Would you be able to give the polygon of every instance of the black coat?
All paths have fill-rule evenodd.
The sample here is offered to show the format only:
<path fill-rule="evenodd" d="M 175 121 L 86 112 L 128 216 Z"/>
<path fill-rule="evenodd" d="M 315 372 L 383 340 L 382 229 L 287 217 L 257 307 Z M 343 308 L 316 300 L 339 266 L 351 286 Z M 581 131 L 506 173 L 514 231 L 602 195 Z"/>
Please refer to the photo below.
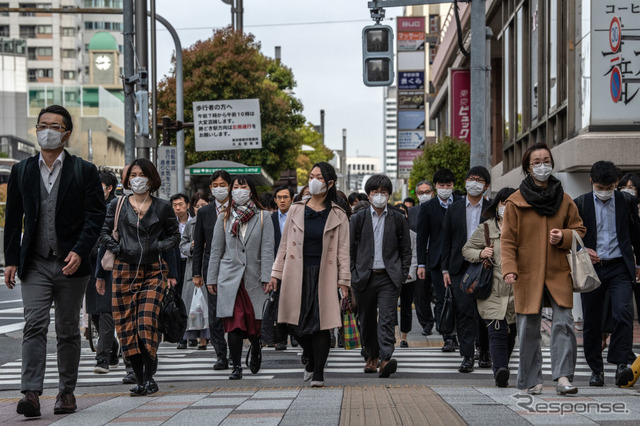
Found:
<path fill-rule="evenodd" d="M 417 234 L 417 259 L 419 265 L 426 265 L 429 269 L 439 268 L 442 250 L 444 217 L 447 209 L 444 209 L 440 204 L 439 197 L 435 197 L 427 203 L 419 205 L 418 229 Z M 453 195 L 454 202 L 460 199 L 460 196 Z M 427 244 L 428 246 L 428 258 L 429 262 L 427 265 Z"/>
<path fill-rule="evenodd" d="M 205 282 L 208 271 L 208 264 L 210 256 L 213 233 L 217 219 L 217 203 L 214 201 L 200 208 L 196 217 L 196 224 L 194 230 L 194 247 L 193 252 L 192 275 L 194 277 L 201 276 Z"/>
<path fill-rule="evenodd" d="M 616 225 L 618 244 L 626 266 L 633 281 L 635 278 L 635 266 L 636 262 L 640 263 L 640 221 L 638 217 L 638 207 L 634 198 L 618 191 L 614 191 L 615 203 Z M 586 228 L 586 233 L 583 239 L 585 246 L 595 251 L 597 246 L 597 227 L 594 196 L 592 191 L 579 197 L 574 200 L 577 206 L 580 215 Z M 634 220 L 630 221 L 633 216 Z"/>
<path fill-rule="evenodd" d="M 409 272 L 412 254 L 410 232 L 408 220 L 401 213 L 396 211 L 389 205 L 387 209 L 387 214 L 384 224 L 384 235 L 382 245 L 382 255 L 387 273 L 395 285 L 399 288 L 407 279 Z M 351 282 L 354 289 L 360 291 L 364 291 L 369 280 L 374 260 L 374 247 L 373 222 L 370 208 L 366 208 L 352 215 L 350 222 Z"/>
<path fill-rule="evenodd" d="M 466 270 L 469 264 L 464 258 L 462 254 L 462 249 L 467 241 L 466 202 L 467 198 L 463 197 L 449 206 L 445 215 L 443 229 L 442 239 L 441 270 L 447 270 L 452 275 L 460 274 Z M 485 222 L 482 213 L 491 205 L 492 201 L 484 199 L 482 206 L 482 211 L 479 223 Z"/>
<path fill-rule="evenodd" d="M 277 253 L 278 251 L 281 239 L 281 233 L 279 219 L 279 210 L 277 209 L 276 211 L 271 214 L 272 224 L 273 222 L 274 234 L 274 253 Z"/>
<path fill-rule="evenodd" d="M 105 203 L 103 191 L 97 170 L 93 164 L 71 155 L 66 151 L 61 173 L 56 208 L 56 232 L 61 259 L 65 259 L 71 250 L 82 258 L 82 262 L 76 273 L 70 276 L 75 278 L 89 275 L 93 272 L 90 259 L 90 254 L 98 238 L 105 216 Z M 39 153 L 11 167 L 12 168 L 8 184 L 5 221 L 5 265 L 18 265 L 18 276 L 21 277 L 35 250 L 33 246 L 35 233 L 38 232 L 38 222 L 40 203 L 40 188 L 41 176 L 38 162 Z M 74 173 L 74 161 L 81 161 L 82 182 L 78 182 Z M 21 167 L 25 167 L 22 185 L 18 182 Z M 21 233 L 24 219 L 24 234 Z"/>

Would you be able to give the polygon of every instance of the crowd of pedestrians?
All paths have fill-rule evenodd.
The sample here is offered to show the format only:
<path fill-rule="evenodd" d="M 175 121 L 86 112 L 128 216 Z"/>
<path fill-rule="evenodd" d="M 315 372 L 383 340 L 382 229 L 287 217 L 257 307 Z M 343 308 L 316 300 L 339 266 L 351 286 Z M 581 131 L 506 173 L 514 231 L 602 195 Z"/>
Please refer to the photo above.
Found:
<path fill-rule="evenodd" d="M 153 196 L 162 183 L 152 162 L 139 158 L 124 168 L 121 178 L 123 194 L 116 197 L 117 176 L 68 153 L 64 147 L 74 127 L 67 109 L 52 105 L 41 112 L 36 127 L 40 153 L 13 166 L 7 190 L 5 237 L 5 284 L 11 289 L 20 277 L 25 319 L 22 353 L 22 394 L 16 411 L 26 417 L 39 417 L 44 378 L 49 310 L 55 304 L 59 389 L 53 413 L 71 413 L 77 409 L 74 396 L 80 357 L 79 318 L 86 292 L 86 310 L 99 333 L 94 374 L 105 374 L 123 358 L 128 371 L 122 382 L 134 384 L 131 397 L 156 394 L 157 351 L 162 337 L 159 316 L 169 286 L 183 299 L 190 320 L 176 348 L 215 349 L 214 370 L 230 370 L 229 380 L 242 380 L 245 339 L 250 343 L 244 363 L 254 375 L 261 370 L 263 345 L 285 350 L 288 343 L 302 346 L 302 379 L 313 387 L 325 386 L 324 370 L 331 347 L 352 342 L 353 335 L 341 334 L 340 328 L 359 331 L 364 372 L 386 378 L 396 373 L 396 326 L 400 326 L 400 348 L 409 347 L 413 306 L 424 337 L 435 329 L 442 334 L 442 352 L 460 352 L 460 374 L 492 367 L 496 386 L 507 387 L 511 376 L 509 360 L 518 339 L 519 355 L 516 388 L 538 395 L 543 389 L 541 338 L 542 307 L 550 307 L 553 313 L 550 334 L 551 371 L 558 395 L 577 394 L 573 379 L 578 354 L 573 314 L 574 287 L 568 255 L 575 237 L 582 239 L 601 285 L 595 290 L 581 294 L 584 317 L 584 354 L 592 373 L 589 386 L 604 386 L 603 349 L 608 344 L 607 362 L 616 365 L 615 382 L 620 387 L 632 380 L 633 301 L 640 302 L 640 220 L 638 213 L 638 175 L 622 175 L 612 162 L 598 161 L 589 172 L 592 191 L 572 200 L 553 173 L 555 165 L 551 150 L 541 142 L 530 146 L 522 157 L 523 179 L 518 189 L 491 187 L 491 174 L 483 167 L 472 167 L 464 178 L 464 193 L 455 189 L 456 176 L 444 167 L 415 186 L 415 195 L 394 206 L 390 200 L 397 189 L 386 175 L 371 175 L 362 194 L 338 191 L 336 170 L 326 162 L 315 163 L 302 190 L 279 186 L 272 194 L 260 194 L 252 177 L 216 171 L 209 180 L 211 199 L 203 193 L 176 194 L 168 201 Z M 488 271 L 483 295 L 468 281 L 471 272 L 479 264 Z M 348 325 L 341 306 L 358 313 Z"/>

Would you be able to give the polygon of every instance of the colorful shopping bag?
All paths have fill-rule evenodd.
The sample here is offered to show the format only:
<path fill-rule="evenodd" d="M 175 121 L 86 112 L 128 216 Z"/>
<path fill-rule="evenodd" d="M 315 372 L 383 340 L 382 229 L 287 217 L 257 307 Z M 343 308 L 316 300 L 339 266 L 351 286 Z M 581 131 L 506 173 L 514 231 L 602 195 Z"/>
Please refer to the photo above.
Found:
<path fill-rule="evenodd" d="M 350 300 L 348 297 L 342 300 L 342 317 L 343 347 L 347 350 L 361 348 L 360 335 L 355 316 L 352 311 Z"/>

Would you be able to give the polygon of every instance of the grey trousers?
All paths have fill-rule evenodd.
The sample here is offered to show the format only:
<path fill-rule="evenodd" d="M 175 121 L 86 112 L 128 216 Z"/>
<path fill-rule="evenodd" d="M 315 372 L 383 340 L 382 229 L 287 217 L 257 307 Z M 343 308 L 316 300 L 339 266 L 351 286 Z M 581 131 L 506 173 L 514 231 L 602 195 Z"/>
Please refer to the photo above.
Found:
<path fill-rule="evenodd" d="M 81 306 L 89 277 L 69 278 L 61 272 L 66 263 L 54 257 L 45 258 L 36 257 L 22 275 L 21 289 L 24 308 L 25 326 L 23 330 L 21 392 L 32 391 L 42 394 L 46 363 L 47 335 L 50 322 L 50 310 L 53 302 L 55 306 L 55 328 L 57 340 L 57 363 L 59 375 L 59 392 L 72 393 L 76 386 L 81 347 L 81 340 L 79 326 Z"/>
<path fill-rule="evenodd" d="M 560 377 L 567 377 L 572 382 L 577 358 L 577 344 L 572 313 L 572 309 L 559 307 L 545 288 L 546 294 L 551 303 L 553 314 L 550 336 L 550 350 L 553 381 L 557 381 Z M 517 384 L 517 389 L 527 389 L 539 384 L 543 383 L 542 366 L 543 361 L 540 342 L 541 313 L 528 315 L 522 314 L 517 314 L 516 319 L 520 350 Z"/>
<path fill-rule="evenodd" d="M 98 326 L 99 333 L 98 344 L 96 350 L 95 360 L 99 362 L 109 362 L 109 357 L 114 346 L 114 341 L 116 340 L 115 333 L 115 325 L 112 313 L 99 313 L 99 328 Z"/>

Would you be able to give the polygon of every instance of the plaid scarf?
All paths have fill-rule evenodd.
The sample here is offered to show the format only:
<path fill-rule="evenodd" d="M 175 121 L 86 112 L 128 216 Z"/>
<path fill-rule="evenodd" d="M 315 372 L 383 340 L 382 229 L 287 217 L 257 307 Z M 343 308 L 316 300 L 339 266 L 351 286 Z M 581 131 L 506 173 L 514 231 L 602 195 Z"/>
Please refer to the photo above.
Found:
<path fill-rule="evenodd" d="M 231 201 L 231 208 L 236 214 L 235 218 L 232 224 L 231 230 L 231 234 L 239 238 L 240 225 L 246 223 L 254 216 L 256 212 L 256 208 L 254 203 L 250 201 L 245 205 L 239 206 L 233 201 Z"/>

